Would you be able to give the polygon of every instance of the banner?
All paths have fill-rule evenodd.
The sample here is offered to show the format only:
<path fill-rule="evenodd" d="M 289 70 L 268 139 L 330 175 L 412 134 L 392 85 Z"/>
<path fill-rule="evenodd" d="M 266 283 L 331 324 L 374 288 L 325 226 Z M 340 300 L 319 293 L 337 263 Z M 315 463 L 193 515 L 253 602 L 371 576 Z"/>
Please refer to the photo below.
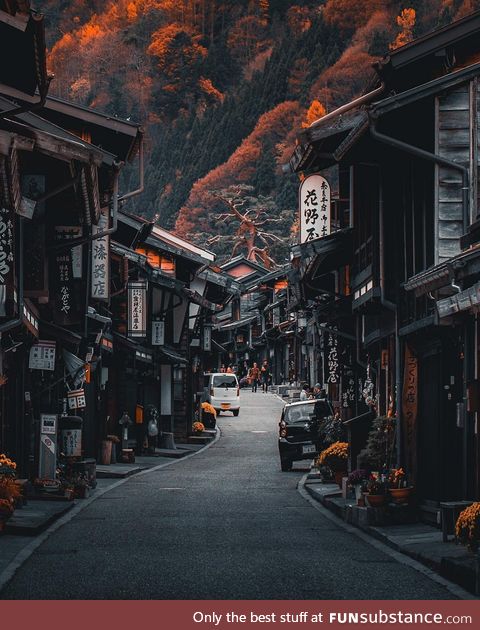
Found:
<path fill-rule="evenodd" d="M 109 262 L 109 235 L 97 239 L 92 242 L 91 279 L 91 297 L 96 300 L 109 300 L 109 279 L 110 275 Z M 92 231 L 94 235 L 108 229 L 109 219 L 109 207 L 102 208 L 98 226 L 93 226 Z"/>
<path fill-rule="evenodd" d="M 300 243 L 302 243 L 327 236 L 331 233 L 330 200 L 331 195 L 330 186 L 326 179 L 319 175 L 311 175 L 303 180 L 299 190 L 300 228 Z"/>
<path fill-rule="evenodd" d="M 418 360 L 408 345 L 406 345 L 405 350 L 404 380 L 403 387 L 402 409 L 403 431 L 404 439 L 405 461 L 411 484 L 415 482 L 416 474 L 416 439 L 418 404 Z"/>
<path fill-rule="evenodd" d="M 0 208 L 0 316 L 6 316 L 6 301 L 13 289 L 14 267 L 14 212 L 5 208 Z"/>
<path fill-rule="evenodd" d="M 146 337 L 146 282 L 133 282 L 128 285 L 128 336 L 133 337 Z"/>

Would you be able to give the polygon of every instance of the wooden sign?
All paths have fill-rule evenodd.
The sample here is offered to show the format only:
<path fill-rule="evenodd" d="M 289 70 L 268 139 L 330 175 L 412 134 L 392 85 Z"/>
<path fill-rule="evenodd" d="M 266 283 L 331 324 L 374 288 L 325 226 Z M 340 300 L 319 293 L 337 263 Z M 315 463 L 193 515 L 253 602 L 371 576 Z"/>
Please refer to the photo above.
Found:
<path fill-rule="evenodd" d="M 91 298 L 98 300 L 108 300 L 109 296 L 110 260 L 109 256 L 110 248 L 108 234 L 93 241 L 92 246 L 91 287 Z M 97 226 L 92 226 L 92 231 L 94 235 L 104 232 L 108 228 L 109 220 L 109 208 L 102 208 L 100 218 Z"/>
<path fill-rule="evenodd" d="M 131 337 L 146 337 L 146 283 L 142 282 L 133 282 L 128 285 L 128 335 Z"/>
<path fill-rule="evenodd" d="M 79 389 L 77 390 L 73 390 L 67 393 L 67 396 L 69 409 L 80 409 L 86 407 L 86 402 L 85 393 L 83 389 Z"/>
<path fill-rule="evenodd" d="M 407 471 L 411 482 L 415 482 L 416 466 L 417 416 L 418 412 L 418 359 L 413 353 L 410 347 L 406 344 L 405 351 L 405 359 L 402 410 L 402 414 L 405 452 L 407 460 Z"/>

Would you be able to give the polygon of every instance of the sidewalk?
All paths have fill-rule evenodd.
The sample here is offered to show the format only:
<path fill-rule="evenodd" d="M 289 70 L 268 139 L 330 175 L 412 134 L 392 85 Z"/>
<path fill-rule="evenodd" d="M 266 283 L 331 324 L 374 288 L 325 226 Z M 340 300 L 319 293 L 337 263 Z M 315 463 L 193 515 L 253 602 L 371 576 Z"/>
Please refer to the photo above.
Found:
<path fill-rule="evenodd" d="M 72 518 L 79 511 L 86 507 L 99 496 L 113 487 L 124 482 L 133 475 L 147 472 L 150 469 L 173 464 L 181 458 L 191 455 L 204 448 L 204 444 L 180 444 L 176 453 L 167 448 L 150 456 L 137 456 L 133 464 L 116 463 L 107 466 L 97 465 L 97 485 L 86 499 L 77 499 L 73 501 L 29 499 L 26 505 L 16 510 L 13 516 L 8 522 L 4 533 L 0 535 L 0 591 L 3 585 L 2 578 L 11 571 L 12 564 L 19 564 L 31 553 L 30 549 L 37 546 L 49 533 L 47 529 L 54 524 L 59 526 L 61 521 Z"/>
<path fill-rule="evenodd" d="M 311 497 L 333 513 L 339 518 L 356 527 L 399 552 L 404 554 L 425 565 L 446 579 L 460 586 L 467 591 L 478 596 L 477 577 L 477 555 L 471 553 L 463 546 L 457 544 L 452 540 L 448 542 L 442 542 L 442 531 L 424 523 L 414 522 L 408 522 L 401 524 L 389 525 L 380 523 L 375 525 L 367 524 L 372 517 L 372 510 L 381 516 L 377 508 L 364 508 L 356 506 L 356 499 L 343 499 L 341 491 L 337 484 L 324 483 L 314 478 L 309 479 L 307 474 L 299 485 L 303 487 Z M 367 518 L 367 510 L 371 512 Z"/>

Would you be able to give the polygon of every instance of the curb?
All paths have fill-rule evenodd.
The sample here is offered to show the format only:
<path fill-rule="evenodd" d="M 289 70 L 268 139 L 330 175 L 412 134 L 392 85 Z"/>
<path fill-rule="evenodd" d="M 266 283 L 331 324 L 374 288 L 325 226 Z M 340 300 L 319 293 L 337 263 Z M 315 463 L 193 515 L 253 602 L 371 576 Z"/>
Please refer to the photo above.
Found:
<path fill-rule="evenodd" d="M 406 565 L 424 575 L 433 581 L 442 586 L 458 599 L 465 600 L 477 600 L 478 598 L 461 587 L 445 579 L 423 564 L 404 553 L 395 549 L 367 533 L 363 530 L 346 523 L 341 519 L 335 515 L 310 495 L 305 486 L 307 478 L 307 473 L 298 483 L 297 490 L 304 499 L 327 519 L 349 533 L 353 535 L 402 564 Z"/>
<path fill-rule="evenodd" d="M 218 442 L 221 436 L 221 431 L 217 426 L 215 438 L 202 448 L 187 455 L 180 459 L 175 459 L 158 465 L 151 468 L 140 471 L 134 475 L 115 481 L 107 487 L 98 491 L 95 491 L 95 495 L 72 507 L 66 514 L 62 516 L 22 549 L 0 574 L 0 594 L 21 567 L 32 555 L 50 536 L 64 525 L 68 523 L 78 514 L 99 498 L 108 492 L 126 483 L 130 480 L 185 461 L 203 452 Z"/>

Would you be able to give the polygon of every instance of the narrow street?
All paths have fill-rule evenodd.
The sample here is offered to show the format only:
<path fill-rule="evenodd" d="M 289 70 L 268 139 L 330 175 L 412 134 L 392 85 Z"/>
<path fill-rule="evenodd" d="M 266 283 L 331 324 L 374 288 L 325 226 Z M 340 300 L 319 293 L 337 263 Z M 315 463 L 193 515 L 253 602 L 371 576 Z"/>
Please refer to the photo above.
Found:
<path fill-rule="evenodd" d="M 212 447 L 187 460 L 138 478 L 132 477 L 126 484 L 105 494 L 73 520 L 51 536 L 26 563 L 1 595 L 2 599 L 221 599 L 380 599 L 394 597 L 400 599 L 450 599 L 451 595 L 446 589 L 332 524 L 307 503 L 295 489 L 303 473 L 299 466 L 291 473 L 280 473 L 276 445 L 276 427 L 282 403 L 275 395 L 243 391 L 241 412 L 238 418 L 222 415 L 219 420 L 222 436 Z"/>

